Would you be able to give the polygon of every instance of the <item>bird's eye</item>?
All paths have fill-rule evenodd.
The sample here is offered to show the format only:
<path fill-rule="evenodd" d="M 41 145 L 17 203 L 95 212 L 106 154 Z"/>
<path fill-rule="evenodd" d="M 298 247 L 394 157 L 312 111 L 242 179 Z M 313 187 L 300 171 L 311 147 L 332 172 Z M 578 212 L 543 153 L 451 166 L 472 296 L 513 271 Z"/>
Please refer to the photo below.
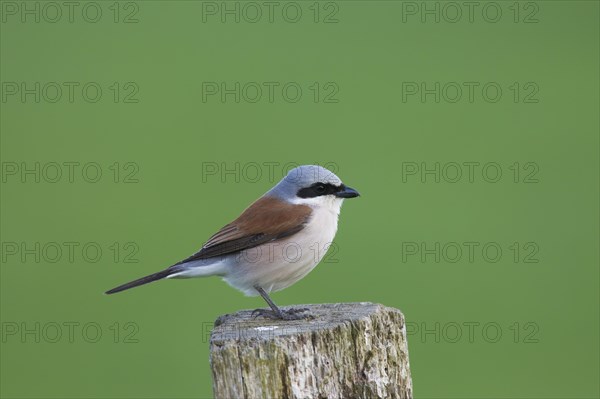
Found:
<path fill-rule="evenodd" d="M 301 198 L 313 198 L 328 195 L 333 193 L 334 189 L 329 184 L 323 183 L 314 183 L 309 186 L 299 190 L 296 195 Z"/>

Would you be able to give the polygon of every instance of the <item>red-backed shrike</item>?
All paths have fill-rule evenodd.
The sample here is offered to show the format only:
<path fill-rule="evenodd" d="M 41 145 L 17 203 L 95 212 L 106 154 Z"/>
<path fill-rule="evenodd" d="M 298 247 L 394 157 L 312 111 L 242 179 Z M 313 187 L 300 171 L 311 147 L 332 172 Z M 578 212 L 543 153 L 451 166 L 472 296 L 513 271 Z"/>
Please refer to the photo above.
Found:
<path fill-rule="evenodd" d="M 273 311 L 257 310 L 261 314 L 283 319 L 299 319 L 304 309 L 280 310 L 267 294 L 290 286 L 308 274 L 322 259 L 336 234 L 339 214 L 344 199 L 360 196 L 357 191 L 344 185 L 334 173 L 320 166 L 306 165 L 293 169 L 274 187 L 251 205 L 236 219 L 225 226 L 210 238 L 197 253 L 164 270 L 114 288 L 105 293 L 111 294 L 165 278 L 191 278 L 217 275 L 222 277 L 229 284 L 250 296 L 261 295 Z"/>

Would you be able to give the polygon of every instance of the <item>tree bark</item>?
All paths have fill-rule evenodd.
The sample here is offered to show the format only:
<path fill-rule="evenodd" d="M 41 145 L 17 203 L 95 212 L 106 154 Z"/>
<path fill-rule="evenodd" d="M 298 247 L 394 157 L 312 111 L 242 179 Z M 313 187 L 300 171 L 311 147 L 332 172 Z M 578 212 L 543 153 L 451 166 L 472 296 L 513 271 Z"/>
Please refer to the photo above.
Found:
<path fill-rule="evenodd" d="M 309 309 L 310 319 L 285 321 L 252 316 L 252 311 L 247 310 L 219 317 L 211 334 L 210 345 L 210 357 L 213 379 L 213 389 L 215 398 L 412 398 L 412 388 L 404 317 L 399 310 L 372 303 L 341 303 L 336 304 L 302 305 L 295 306 Z"/>

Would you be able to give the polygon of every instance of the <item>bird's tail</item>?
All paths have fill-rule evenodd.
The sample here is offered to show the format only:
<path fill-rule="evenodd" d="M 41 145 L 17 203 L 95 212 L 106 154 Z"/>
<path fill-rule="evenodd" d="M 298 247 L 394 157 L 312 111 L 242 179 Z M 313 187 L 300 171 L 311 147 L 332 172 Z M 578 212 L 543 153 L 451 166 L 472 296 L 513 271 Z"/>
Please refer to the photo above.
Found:
<path fill-rule="evenodd" d="M 105 292 L 107 294 L 112 294 L 116 293 L 132 288 L 165 278 L 172 274 L 178 272 L 172 268 L 168 268 L 159 272 L 146 276 L 119 286 Z"/>

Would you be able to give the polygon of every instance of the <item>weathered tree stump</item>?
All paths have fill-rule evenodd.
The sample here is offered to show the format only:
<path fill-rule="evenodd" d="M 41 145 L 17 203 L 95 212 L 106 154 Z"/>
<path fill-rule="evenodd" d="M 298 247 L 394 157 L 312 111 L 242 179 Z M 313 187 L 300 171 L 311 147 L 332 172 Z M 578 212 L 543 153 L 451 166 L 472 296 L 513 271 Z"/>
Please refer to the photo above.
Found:
<path fill-rule="evenodd" d="M 399 310 L 372 303 L 341 303 L 339 304 L 299 305 L 293 307 L 306 307 L 314 318 L 307 320 L 282 321 L 252 316 L 252 311 L 247 310 L 219 317 L 211 334 L 210 353 L 215 398 L 412 398 L 412 388 L 404 317 Z"/>

